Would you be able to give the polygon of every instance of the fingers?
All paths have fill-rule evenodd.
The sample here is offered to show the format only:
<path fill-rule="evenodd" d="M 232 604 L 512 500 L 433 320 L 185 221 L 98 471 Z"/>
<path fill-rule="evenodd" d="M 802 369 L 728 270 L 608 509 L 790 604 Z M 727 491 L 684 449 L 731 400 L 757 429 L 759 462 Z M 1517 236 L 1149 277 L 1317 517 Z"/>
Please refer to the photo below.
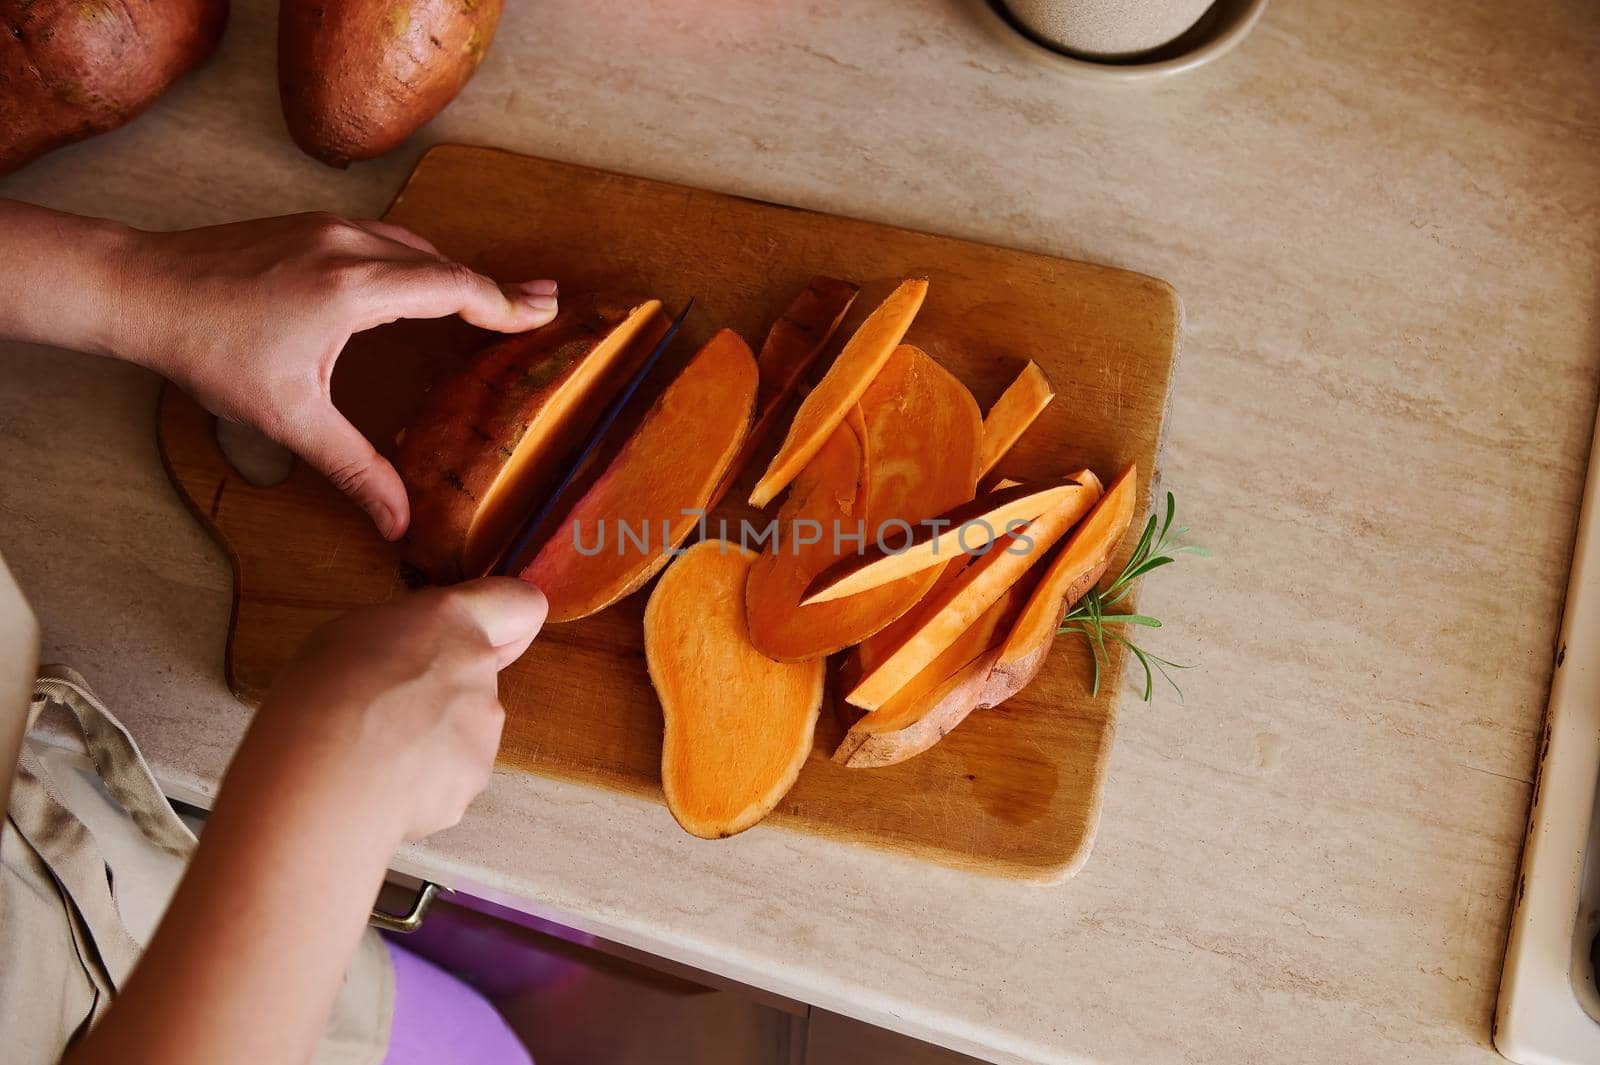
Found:
<path fill-rule="evenodd" d="M 428 240 L 404 227 L 379 220 L 363 219 L 350 220 L 351 224 L 382 239 L 394 242 L 436 258 L 443 258 L 436 247 Z"/>
<path fill-rule="evenodd" d="M 548 612 L 547 600 L 542 591 L 525 581 L 506 577 L 488 577 L 454 586 L 450 592 L 455 601 L 466 609 L 497 651 L 498 668 L 502 669 L 524 653 L 542 627 Z"/>
<path fill-rule="evenodd" d="M 368 513 L 381 535 L 390 540 L 399 539 L 409 525 L 409 505 L 403 483 L 394 468 L 348 420 L 330 402 L 290 438 L 281 441 L 351 498 Z"/>
<path fill-rule="evenodd" d="M 504 286 L 460 264 L 446 260 L 419 259 L 375 264 L 376 277 L 359 292 L 357 301 L 363 321 L 356 327 L 360 330 L 401 318 L 438 318 L 454 314 L 479 327 L 507 333 L 522 332 L 548 323 L 556 314 L 558 301 L 556 282 L 544 280 Z"/>

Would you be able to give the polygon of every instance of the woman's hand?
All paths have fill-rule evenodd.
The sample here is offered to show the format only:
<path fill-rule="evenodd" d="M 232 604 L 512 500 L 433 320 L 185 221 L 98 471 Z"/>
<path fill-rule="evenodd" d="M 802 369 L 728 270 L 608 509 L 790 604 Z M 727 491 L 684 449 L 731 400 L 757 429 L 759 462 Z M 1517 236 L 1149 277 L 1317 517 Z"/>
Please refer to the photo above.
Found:
<path fill-rule="evenodd" d="M 227 774 L 188 871 L 141 961 L 103 1020 L 66 1058 L 70 1065 L 181 1065 L 223 1062 L 310 1061 L 396 845 L 455 823 L 489 776 L 504 716 L 496 695 L 496 673 L 528 647 L 546 615 L 543 594 L 516 579 L 491 578 L 409 596 L 332 622 L 312 635 L 299 658 L 285 670 L 258 712 Z"/>
<path fill-rule="evenodd" d="M 238 764 L 252 775 L 271 776 L 273 790 L 305 793 L 337 787 L 339 795 L 328 800 L 367 817 L 366 831 L 379 838 L 416 840 L 455 823 L 489 779 L 505 716 L 497 694 L 497 673 L 524 652 L 542 626 L 548 608 L 543 594 L 522 580 L 487 578 L 446 588 L 432 589 L 336 619 L 313 634 L 294 663 L 278 677 L 240 751 Z"/>
<path fill-rule="evenodd" d="M 122 261 L 113 344 L 118 354 L 175 380 L 216 415 L 252 425 L 293 451 L 363 507 L 385 538 L 398 538 L 409 525 L 409 508 L 404 487 L 393 467 L 333 405 L 329 388 L 334 365 L 351 334 L 402 318 L 436 318 L 456 314 L 476 326 L 511 334 L 546 324 L 556 313 L 556 283 L 543 280 L 505 287 L 441 255 L 429 242 L 405 229 L 377 221 L 349 221 L 325 214 L 306 214 L 169 233 L 134 233 Z"/>
<path fill-rule="evenodd" d="M 537 281 L 505 286 L 441 256 L 428 241 L 398 226 L 312 213 L 168 233 L 146 232 L 12 201 L 0 202 L 0 335 L 123 358 L 170 377 L 219 416 L 254 426 L 328 477 L 366 510 L 384 536 L 397 539 L 409 525 L 409 505 L 396 471 L 334 407 L 329 394 L 333 367 L 351 334 L 401 318 L 434 318 L 457 314 L 474 325 L 502 332 L 521 332 L 547 323 L 556 314 L 556 283 Z"/>

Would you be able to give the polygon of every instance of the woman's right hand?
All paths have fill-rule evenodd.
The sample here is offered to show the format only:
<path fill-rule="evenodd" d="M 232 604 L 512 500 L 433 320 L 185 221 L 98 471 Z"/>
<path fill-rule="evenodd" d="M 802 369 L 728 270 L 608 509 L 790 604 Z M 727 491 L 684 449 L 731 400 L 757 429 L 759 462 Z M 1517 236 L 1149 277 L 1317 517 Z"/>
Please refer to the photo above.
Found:
<path fill-rule="evenodd" d="M 497 694 L 497 673 L 525 651 L 543 624 L 548 606 L 542 593 L 526 582 L 509 578 L 487 578 L 447 588 L 431 589 L 342 617 L 317 630 L 271 689 L 238 753 L 235 766 L 273 777 L 273 787 L 339 792 L 328 800 L 364 820 L 366 831 L 413 841 L 455 824 L 489 780 L 505 716 Z"/>
<path fill-rule="evenodd" d="M 540 591 L 516 579 L 491 578 L 415 594 L 345 616 L 317 630 L 269 693 L 234 758 L 188 870 L 145 953 L 104 1019 L 67 1056 L 72 1065 L 128 1065 L 311 1060 L 396 846 L 454 824 L 490 775 L 504 716 L 496 695 L 496 674 L 525 650 L 543 623 L 547 605 Z"/>

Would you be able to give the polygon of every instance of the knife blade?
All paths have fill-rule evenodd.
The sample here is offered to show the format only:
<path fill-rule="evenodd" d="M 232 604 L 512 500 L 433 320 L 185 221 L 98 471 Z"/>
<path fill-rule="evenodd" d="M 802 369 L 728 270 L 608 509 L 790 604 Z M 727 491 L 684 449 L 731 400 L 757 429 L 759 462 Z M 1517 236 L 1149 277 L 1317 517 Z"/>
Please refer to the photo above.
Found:
<path fill-rule="evenodd" d="M 691 297 L 632 377 L 612 400 L 581 447 L 560 481 L 543 502 L 519 528 L 518 534 L 500 557 L 492 571 L 495 575 L 514 576 L 515 564 L 582 470 L 589 458 L 599 446 L 610 428 L 668 348 L 693 305 L 695 300 Z"/>

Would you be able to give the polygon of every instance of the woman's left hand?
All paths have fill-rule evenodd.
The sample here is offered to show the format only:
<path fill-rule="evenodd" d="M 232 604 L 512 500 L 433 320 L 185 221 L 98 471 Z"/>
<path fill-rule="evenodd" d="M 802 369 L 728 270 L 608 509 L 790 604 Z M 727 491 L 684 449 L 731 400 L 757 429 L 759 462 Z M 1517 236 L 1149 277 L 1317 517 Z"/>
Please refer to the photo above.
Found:
<path fill-rule="evenodd" d="M 404 228 L 376 221 L 353 221 L 326 214 L 305 214 L 168 233 L 128 231 L 117 274 L 116 317 L 109 327 L 111 352 L 172 378 L 216 415 L 252 425 L 296 453 L 364 508 L 385 538 L 397 539 L 409 525 L 409 507 L 404 487 L 394 468 L 333 405 L 329 388 L 334 365 L 352 334 L 401 318 L 434 318 L 457 314 L 474 325 L 511 334 L 550 322 L 556 311 L 556 283 L 542 280 L 506 286 L 442 256 L 429 242 Z"/>

